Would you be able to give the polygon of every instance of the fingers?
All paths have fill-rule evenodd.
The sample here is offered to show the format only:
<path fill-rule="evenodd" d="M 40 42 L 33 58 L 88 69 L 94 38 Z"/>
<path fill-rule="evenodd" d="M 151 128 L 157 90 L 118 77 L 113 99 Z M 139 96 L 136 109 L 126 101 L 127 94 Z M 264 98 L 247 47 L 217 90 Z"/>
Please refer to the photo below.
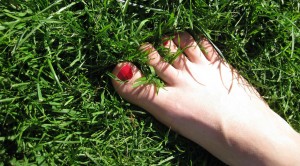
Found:
<path fill-rule="evenodd" d="M 209 41 L 208 39 L 204 38 L 202 38 L 200 42 L 199 43 L 200 47 L 201 45 L 201 49 L 203 53 L 207 59 L 207 60 L 213 64 L 221 60 L 221 58 L 218 53 Z"/>
<path fill-rule="evenodd" d="M 177 57 L 171 65 L 163 59 L 159 54 L 155 48 L 150 44 L 146 44 L 141 47 L 142 51 L 147 53 L 148 59 L 148 63 L 154 68 L 157 75 L 166 83 L 170 85 L 175 84 L 178 74 L 180 70 L 188 70 L 191 63 L 202 65 L 205 64 L 211 64 L 221 60 L 221 59 L 217 52 L 208 40 L 204 38 L 200 41 L 198 45 L 191 35 L 186 32 L 182 32 L 177 34 L 173 40 L 169 39 L 164 41 L 164 47 L 169 49 L 170 53 Z M 130 64 L 128 65 L 124 65 L 128 67 L 118 69 L 117 77 L 121 80 L 125 80 L 129 79 L 134 81 L 136 76 L 141 77 L 142 73 L 138 70 L 136 70 L 136 74 L 130 72 L 129 68 Z M 133 72 L 135 67 L 131 67 Z M 184 51 L 182 52 L 178 51 L 179 49 Z"/>
<path fill-rule="evenodd" d="M 159 54 L 155 48 L 150 44 L 146 44 L 141 47 L 141 50 L 147 52 L 149 61 L 148 62 L 155 70 L 157 75 L 164 81 L 169 84 L 174 84 L 176 79 L 176 74 L 178 71 L 170 64 L 163 60 L 163 59 Z"/>
<path fill-rule="evenodd" d="M 181 52 L 177 47 L 173 41 L 174 40 L 165 39 L 167 40 L 163 43 L 165 48 L 168 49 L 169 49 L 169 54 L 170 52 L 171 56 L 177 56 L 176 58 L 172 63 L 173 66 L 177 69 L 182 70 L 186 67 L 186 63 L 189 63 L 189 61 L 186 56 L 182 53 Z"/>
<path fill-rule="evenodd" d="M 118 80 L 113 79 L 113 86 L 117 89 L 116 87 L 118 87 L 122 85 L 124 83 L 120 82 L 123 81 L 127 81 L 127 83 L 132 84 L 138 79 L 142 77 L 143 76 L 140 70 L 133 64 L 129 62 L 124 62 L 116 65 L 116 66 L 112 72 L 119 80 L 122 80 L 120 81 L 116 81 Z"/>
<path fill-rule="evenodd" d="M 135 83 L 136 85 L 138 79 L 143 77 L 143 76 L 140 70 L 133 64 L 129 62 L 124 62 L 116 65 L 112 72 L 118 79 L 112 79 L 112 82 L 113 86 L 117 92 L 120 96 L 128 101 L 137 105 L 141 106 L 148 102 L 143 102 L 146 101 L 150 101 L 154 98 L 157 93 L 155 85 L 151 84 L 143 85 L 136 87 L 135 88 Z"/>
<path fill-rule="evenodd" d="M 176 34 L 174 39 L 173 40 L 174 42 L 177 46 L 178 47 L 183 50 L 185 54 L 189 59 L 192 62 L 198 64 L 203 63 L 207 63 L 207 59 L 206 58 L 199 47 L 197 43 L 194 39 L 189 33 L 185 32 L 181 32 L 181 33 Z"/>

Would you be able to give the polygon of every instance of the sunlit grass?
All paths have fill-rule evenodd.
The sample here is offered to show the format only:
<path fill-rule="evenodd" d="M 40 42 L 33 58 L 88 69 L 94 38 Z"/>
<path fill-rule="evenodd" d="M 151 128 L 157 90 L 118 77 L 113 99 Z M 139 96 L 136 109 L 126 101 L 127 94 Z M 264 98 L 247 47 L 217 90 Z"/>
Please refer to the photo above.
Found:
<path fill-rule="evenodd" d="M 201 33 L 210 39 L 219 49 L 228 62 L 232 65 L 258 89 L 273 110 L 277 112 L 300 132 L 300 74 L 300 49 L 299 4 L 296 0 L 272 2 L 228 1 L 176 1 L 160 0 L 119 2 L 110 0 L 96 1 L 72 1 L 64 0 L 52 1 L 48 0 L 26 1 L 13 0 L 0 2 L 0 165 L 15 165 L 19 163 L 29 164 L 62 165 L 80 164 L 101 165 L 148 165 L 153 164 L 168 165 L 172 164 L 189 165 L 224 165 L 197 145 L 169 130 L 140 108 L 134 106 L 121 99 L 112 89 L 109 73 L 118 62 L 127 61 L 135 63 L 154 82 L 159 82 L 146 63 L 147 59 L 138 49 L 140 45 L 146 42 L 152 43 L 159 49 L 165 33 L 171 35 L 178 31 L 188 31 L 197 39 Z"/>

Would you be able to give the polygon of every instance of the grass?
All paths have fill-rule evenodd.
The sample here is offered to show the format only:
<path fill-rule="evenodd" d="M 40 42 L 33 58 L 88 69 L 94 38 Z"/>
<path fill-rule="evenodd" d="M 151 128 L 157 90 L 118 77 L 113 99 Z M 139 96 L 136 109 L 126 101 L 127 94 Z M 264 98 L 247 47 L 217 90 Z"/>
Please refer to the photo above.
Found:
<path fill-rule="evenodd" d="M 111 0 L 94 1 L 76 0 L 41 0 L 31 1 L 7 0 L 0 3 L 0 165 L 79 165 L 83 164 L 92 165 L 225 165 L 199 146 L 169 130 L 140 108 L 126 102 L 117 95 L 111 86 L 109 73 L 118 62 L 130 61 L 138 65 L 149 78 L 159 83 L 147 65 L 145 56 L 138 52 L 138 48 L 142 43 L 150 42 L 159 47 L 163 34 L 172 34 L 178 31 L 189 31 L 196 39 L 199 33 L 209 38 L 222 52 L 227 61 L 231 64 L 258 89 L 273 110 L 279 114 L 298 131 L 300 131 L 300 57 L 300 26 L 300 4 L 297 0 L 283 1 L 216 1 L 177 1 L 159 0 L 127 1 L 123 3 Z M 136 7 L 131 3 L 139 3 Z"/>

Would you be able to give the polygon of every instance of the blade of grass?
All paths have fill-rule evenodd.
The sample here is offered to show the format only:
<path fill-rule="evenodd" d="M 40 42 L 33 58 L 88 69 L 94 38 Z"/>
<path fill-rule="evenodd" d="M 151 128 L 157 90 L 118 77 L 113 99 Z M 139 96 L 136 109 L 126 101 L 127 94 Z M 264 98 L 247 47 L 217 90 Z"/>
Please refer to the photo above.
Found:
<path fill-rule="evenodd" d="M 63 89 L 57 75 L 54 69 L 50 59 L 47 59 L 47 62 L 51 71 L 53 76 L 59 87 L 62 92 L 63 92 Z"/>

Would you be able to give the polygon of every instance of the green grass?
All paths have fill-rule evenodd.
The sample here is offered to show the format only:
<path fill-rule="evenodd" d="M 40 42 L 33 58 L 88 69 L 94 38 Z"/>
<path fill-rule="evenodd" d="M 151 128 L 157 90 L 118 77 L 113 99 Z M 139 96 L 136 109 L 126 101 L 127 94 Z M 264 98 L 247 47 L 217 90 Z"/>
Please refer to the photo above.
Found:
<path fill-rule="evenodd" d="M 121 99 L 112 88 L 109 73 L 118 62 L 131 61 L 137 65 L 150 77 L 152 72 L 147 65 L 145 56 L 138 52 L 141 43 L 150 42 L 159 47 L 163 34 L 173 34 L 178 31 L 189 31 L 196 39 L 199 34 L 203 34 L 212 40 L 222 52 L 227 61 L 231 64 L 256 87 L 273 109 L 292 125 L 296 130 L 300 132 L 300 40 L 300 4 L 297 0 L 252 2 L 244 0 L 227 2 L 226 0 L 212 1 L 186 1 L 154 0 L 132 1 L 148 8 L 143 8 L 110 0 L 95 1 L 89 0 L 38 0 L 34 1 L 6 0 L 0 2 L 0 165 L 34 164 L 39 165 L 77 165 L 81 164 L 100 165 L 225 165 L 199 146 L 169 130 L 140 108 L 134 106 Z"/>

